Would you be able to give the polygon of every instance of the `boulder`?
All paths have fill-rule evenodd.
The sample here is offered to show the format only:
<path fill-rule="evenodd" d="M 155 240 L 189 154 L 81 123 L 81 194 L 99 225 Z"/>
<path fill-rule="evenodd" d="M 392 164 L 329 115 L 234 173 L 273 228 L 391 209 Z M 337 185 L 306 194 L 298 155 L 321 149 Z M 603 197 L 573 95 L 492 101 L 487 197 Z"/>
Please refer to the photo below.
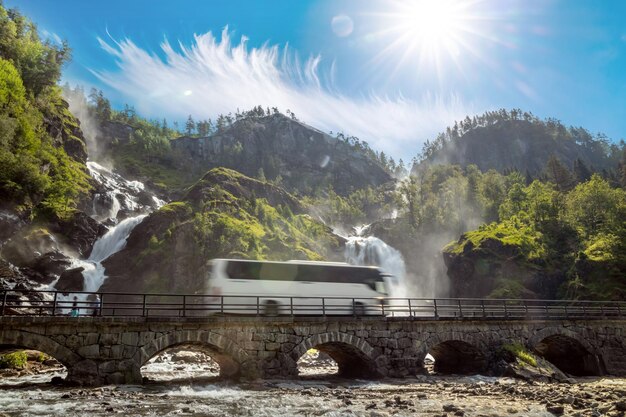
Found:
<path fill-rule="evenodd" d="M 103 225 L 95 220 L 82 211 L 76 211 L 72 217 L 66 220 L 61 219 L 57 219 L 53 226 L 53 230 L 57 233 L 65 237 L 68 245 L 78 251 L 78 254 L 84 258 L 88 257 L 97 239 L 107 232 L 107 228 Z"/>
<path fill-rule="evenodd" d="M 81 271 L 85 271 L 83 267 L 76 267 L 78 268 L 69 269 L 63 272 L 55 286 L 57 290 L 67 292 L 82 291 L 84 288 L 84 278 Z"/>

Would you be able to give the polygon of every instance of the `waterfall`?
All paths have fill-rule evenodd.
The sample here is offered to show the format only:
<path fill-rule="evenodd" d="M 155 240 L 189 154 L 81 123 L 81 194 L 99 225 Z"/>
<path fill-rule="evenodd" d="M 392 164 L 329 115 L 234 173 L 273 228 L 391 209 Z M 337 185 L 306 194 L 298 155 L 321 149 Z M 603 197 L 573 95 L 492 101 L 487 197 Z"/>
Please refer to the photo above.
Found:
<path fill-rule="evenodd" d="M 90 174 L 98 184 L 97 191 L 93 199 L 91 216 L 96 220 L 103 222 L 109 220 L 115 223 L 120 212 L 137 214 L 143 212 L 149 212 L 162 206 L 164 202 L 146 191 L 143 183 L 139 181 L 133 181 L 127 180 L 120 175 L 101 165 L 93 161 L 89 161 L 87 164 Z"/>
<path fill-rule="evenodd" d="M 105 270 L 101 262 L 124 248 L 128 237 L 132 231 L 147 215 L 141 215 L 126 219 L 111 229 L 95 243 L 88 261 L 83 261 L 83 265 L 84 287 L 84 291 L 94 292 L 98 290 L 106 279 Z"/>
<path fill-rule="evenodd" d="M 369 227 L 364 226 L 355 229 L 358 236 L 352 236 L 347 238 L 345 253 L 346 261 L 351 264 L 360 265 L 374 265 L 380 267 L 381 270 L 389 274 L 393 277 L 390 281 L 390 297 L 406 297 L 407 293 L 405 284 L 406 268 L 404 260 L 400 252 L 387 244 L 379 238 L 373 236 L 363 237 L 360 234 Z"/>

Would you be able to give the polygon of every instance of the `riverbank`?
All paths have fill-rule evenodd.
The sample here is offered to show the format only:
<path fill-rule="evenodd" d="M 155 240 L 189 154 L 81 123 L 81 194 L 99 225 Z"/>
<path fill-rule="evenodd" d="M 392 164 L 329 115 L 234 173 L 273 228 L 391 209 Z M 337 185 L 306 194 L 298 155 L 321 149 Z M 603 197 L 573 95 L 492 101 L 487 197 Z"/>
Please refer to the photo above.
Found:
<path fill-rule="evenodd" d="M 626 378 L 578 378 L 575 383 L 532 383 L 506 378 L 446 376 L 421 376 L 414 378 L 373 382 L 340 380 L 336 378 L 269 381 L 233 384 L 224 382 L 161 382 L 138 386 L 110 386 L 95 388 L 69 388 L 36 383 L 28 377 L 3 378 L 0 383 L 0 416 L 108 416 L 112 415 L 145 416 L 177 415 L 186 416 L 279 416 L 374 417 L 423 415 L 428 416 L 623 416 L 626 410 Z M 19 385 L 10 379 L 23 381 Z"/>

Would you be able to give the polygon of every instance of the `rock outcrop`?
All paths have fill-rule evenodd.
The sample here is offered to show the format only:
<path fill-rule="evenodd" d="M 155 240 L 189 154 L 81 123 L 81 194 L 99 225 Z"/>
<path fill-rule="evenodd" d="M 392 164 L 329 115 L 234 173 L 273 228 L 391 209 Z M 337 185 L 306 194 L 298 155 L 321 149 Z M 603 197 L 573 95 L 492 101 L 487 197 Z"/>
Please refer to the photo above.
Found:
<path fill-rule="evenodd" d="M 250 178 L 229 169 L 221 168 L 211 170 L 187 192 L 181 201 L 171 203 L 152 213 L 135 228 L 127 240 L 126 247 L 103 262 L 108 278 L 102 287 L 103 291 L 185 293 L 204 292 L 209 260 L 214 258 L 299 259 L 339 259 L 343 249 L 342 240 L 327 227 L 308 216 L 297 199 L 282 189 L 268 183 Z"/>
<path fill-rule="evenodd" d="M 346 143 L 296 120 L 291 119 L 281 114 L 256 118 L 245 118 L 209 137 L 198 138 L 182 137 L 171 141 L 171 147 L 183 157 L 186 166 L 205 171 L 210 168 L 222 166 L 235 169 L 250 177 L 258 177 L 261 170 L 266 178 L 274 181 L 280 176 L 284 188 L 305 194 L 332 185 L 337 193 L 344 194 L 368 186 L 377 186 L 392 180 L 391 176 L 376 162 L 363 152 Z"/>

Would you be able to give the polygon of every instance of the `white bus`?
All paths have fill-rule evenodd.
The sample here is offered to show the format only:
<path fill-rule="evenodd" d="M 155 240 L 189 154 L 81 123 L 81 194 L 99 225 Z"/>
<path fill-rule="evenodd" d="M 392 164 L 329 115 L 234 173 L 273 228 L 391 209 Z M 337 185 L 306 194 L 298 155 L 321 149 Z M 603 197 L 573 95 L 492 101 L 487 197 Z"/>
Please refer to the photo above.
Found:
<path fill-rule="evenodd" d="M 358 266 L 335 262 L 291 261 L 283 262 L 225 259 L 215 259 L 211 261 L 207 293 L 216 296 L 209 302 L 212 304 L 221 303 L 215 310 L 223 313 L 256 314 L 271 316 L 283 314 L 306 315 L 384 315 L 384 299 L 387 295 L 390 276 L 383 273 L 376 267 Z"/>

